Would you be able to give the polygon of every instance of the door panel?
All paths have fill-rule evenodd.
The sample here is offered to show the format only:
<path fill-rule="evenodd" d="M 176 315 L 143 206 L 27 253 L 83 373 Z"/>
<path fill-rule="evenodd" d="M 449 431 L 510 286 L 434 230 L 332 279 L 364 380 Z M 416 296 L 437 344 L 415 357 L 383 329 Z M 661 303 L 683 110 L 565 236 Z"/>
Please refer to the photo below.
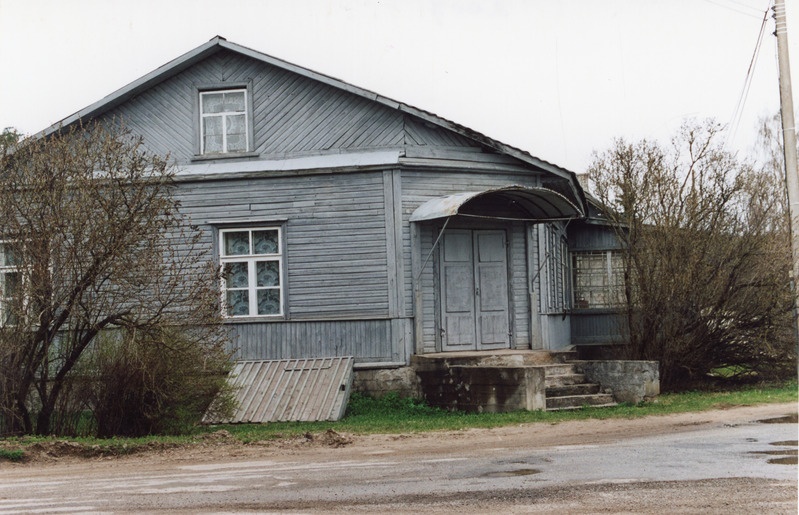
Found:
<path fill-rule="evenodd" d="M 510 343 L 509 332 L 509 319 L 507 257 L 504 231 L 477 231 L 475 235 L 476 245 L 478 286 L 476 300 L 477 329 L 479 336 L 479 347 L 483 349 L 502 348 L 508 348 Z"/>
<path fill-rule="evenodd" d="M 506 348 L 510 345 L 509 326 L 507 261 L 504 231 L 450 230 L 444 234 L 441 253 L 440 272 L 442 347 L 444 351 Z"/>
<path fill-rule="evenodd" d="M 476 337 L 474 321 L 475 316 L 474 279 L 474 268 L 472 260 L 472 237 L 469 231 L 452 231 L 445 233 L 443 241 L 443 258 L 441 264 L 442 271 L 440 275 L 442 298 L 442 350 L 472 350 L 476 348 Z"/>

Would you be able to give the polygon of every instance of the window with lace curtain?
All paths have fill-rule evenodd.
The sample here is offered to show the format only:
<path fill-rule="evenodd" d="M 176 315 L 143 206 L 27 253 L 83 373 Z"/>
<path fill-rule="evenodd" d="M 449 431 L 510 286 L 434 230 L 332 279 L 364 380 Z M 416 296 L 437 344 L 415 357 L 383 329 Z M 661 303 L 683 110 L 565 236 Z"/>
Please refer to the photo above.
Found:
<path fill-rule="evenodd" d="M 225 316 L 230 317 L 282 316 L 284 312 L 282 233 L 281 227 L 245 228 L 225 229 L 219 230 L 220 260 L 222 275 L 223 307 Z"/>
<path fill-rule="evenodd" d="M 238 89 L 199 91 L 200 123 L 200 154 L 205 155 L 242 153 L 249 152 L 250 128 L 250 120 L 248 92 L 247 88 L 236 88 Z"/>
<path fill-rule="evenodd" d="M 21 275 L 16 255 L 16 244 L 12 241 L 0 241 L 0 326 L 7 325 L 14 325 L 16 321 L 16 315 L 13 309 L 14 300 L 17 300 L 21 287 Z"/>

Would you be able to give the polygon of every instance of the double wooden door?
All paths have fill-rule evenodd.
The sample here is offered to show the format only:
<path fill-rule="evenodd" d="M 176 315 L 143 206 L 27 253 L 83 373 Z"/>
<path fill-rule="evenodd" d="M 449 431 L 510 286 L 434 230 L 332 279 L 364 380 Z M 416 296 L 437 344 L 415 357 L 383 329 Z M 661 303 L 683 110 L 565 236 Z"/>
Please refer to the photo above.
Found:
<path fill-rule="evenodd" d="M 443 235 L 439 264 L 440 311 L 441 315 L 440 326 L 442 351 L 473 350 L 486 350 L 510 347 L 508 284 L 506 234 L 504 230 L 470 230 L 450 229 Z"/>

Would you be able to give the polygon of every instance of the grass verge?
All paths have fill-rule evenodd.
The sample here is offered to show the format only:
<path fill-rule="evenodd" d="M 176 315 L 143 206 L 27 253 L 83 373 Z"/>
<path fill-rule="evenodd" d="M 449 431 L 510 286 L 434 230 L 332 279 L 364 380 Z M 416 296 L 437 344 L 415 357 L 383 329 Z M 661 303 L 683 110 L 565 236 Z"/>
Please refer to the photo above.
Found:
<path fill-rule="evenodd" d="M 797 381 L 793 381 L 780 385 L 759 385 L 712 392 L 697 391 L 662 395 L 653 401 L 634 405 L 551 412 L 538 411 L 485 414 L 451 412 L 427 406 L 418 401 L 390 395 L 379 400 L 355 394 L 351 397 L 346 417 L 336 422 L 249 424 L 204 426 L 196 428 L 192 434 L 184 436 L 154 436 L 139 438 L 75 438 L 19 437 L 0 439 L 0 461 L 24 461 L 26 452 L 47 446 L 51 453 L 56 446 L 60 453 L 87 457 L 128 454 L 198 443 L 220 430 L 225 430 L 237 440 L 246 443 L 321 433 L 331 429 L 338 432 L 358 434 L 383 433 L 389 434 L 486 428 L 529 423 L 556 423 L 571 420 L 602 419 L 629 419 L 655 415 L 662 415 L 770 403 L 798 402 Z"/>

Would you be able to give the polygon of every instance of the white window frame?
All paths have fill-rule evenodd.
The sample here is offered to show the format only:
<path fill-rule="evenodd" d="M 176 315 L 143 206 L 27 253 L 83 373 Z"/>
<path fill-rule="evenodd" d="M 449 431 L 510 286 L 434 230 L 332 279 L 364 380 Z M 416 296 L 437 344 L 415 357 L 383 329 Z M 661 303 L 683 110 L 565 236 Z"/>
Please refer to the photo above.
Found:
<path fill-rule="evenodd" d="M 266 225 L 264 226 L 253 226 L 219 229 L 218 247 L 219 251 L 219 260 L 222 273 L 221 288 L 223 317 L 234 320 L 258 318 L 285 318 L 285 284 L 283 238 L 283 230 L 282 226 Z M 248 270 L 248 284 L 246 288 L 228 288 L 224 274 L 225 265 L 233 263 L 246 263 Z M 253 233 L 259 231 L 277 231 L 277 253 L 255 254 L 253 247 Z M 249 299 L 248 315 L 229 315 L 227 308 L 227 291 L 247 290 Z M 279 313 L 263 314 L 258 314 L 257 291 L 270 289 L 279 291 Z M 247 231 L 249 244 L 249 254 L 226 255 L 225 234 Z M 277 262 L 279 271 L 278 286 L 258 286 L 256 269 L 259 262 Z"/>
<path fill-rule="evenodd" d="M 586 250 L 582 251 L 572 251 L 573 299 L 575 309 L 615 309 L 624 306 L 624 269 L 621 252 L 617 250 Z M 580 257 L 588 257 L 601 260 L 600 266 L 584 269 L 577 265 Z M 586 274 L 585 278 L 579 277 L 580 274 Z"/>
<path fill-rule="evenodd" d="M 239 87 L 204 89 L 198 91 L 199 130 L 199 154 L 205 156 L 212 155 L 235 155 L 250 152 L 251 148 L 252 131 L 251 124 L 251 105 L 249 88 L 243 86 Z M 203 113 L 203 96 L 214 94 L 238 93 L 240 92 L 244 94 L 244 111 L 225 111 L 217 113 Z M 229 151 L 227 142 L 228 132 L 227 128 L 228 124 L 228 117 L 241 115 L 244 114 L 245 139 L 245 149 L 241 150 Z M 205 145 L 205 118 L 221 117 L 223 126 L 222 131 L 223 140 L 221 151 L 210 152 L 206 152 Z"/>
<path fill-rule="evenodd" d="M 19 274 L 19 286 L 21 289 L 21 283 L 22 279 L 21 274 L 21 269 L 19 264 L 7 264 L 5 261 L 5 251 L 0 254 L 3 258 L 0 262 L 0 273 L 3 277 L 2 281 L 0 281 L 0 327 L 14 324 L 7 324 L 7 306 L 9 301 L 13 301 L 13 297 L 7 297 L 5 294 L 6 275 Z M 19 243 L 15 240 L 0 240 L 0 246 Z"/>

